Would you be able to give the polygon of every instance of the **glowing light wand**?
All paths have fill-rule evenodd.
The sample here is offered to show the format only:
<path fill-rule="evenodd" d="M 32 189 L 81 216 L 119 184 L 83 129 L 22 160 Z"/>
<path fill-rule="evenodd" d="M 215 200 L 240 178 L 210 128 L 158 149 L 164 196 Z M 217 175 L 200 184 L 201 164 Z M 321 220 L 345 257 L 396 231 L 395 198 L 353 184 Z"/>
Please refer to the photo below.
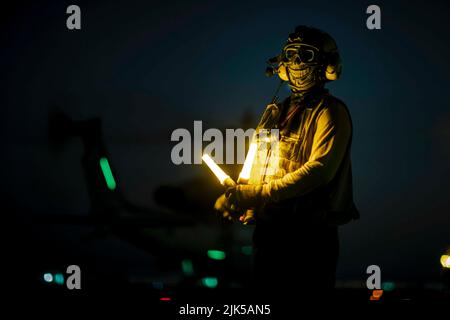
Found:
<path fill-rule="evenodd" d="M 257 149 L 257 143 L 252 142 L 250 145 L 249 150 L 242 169 L 239 175 L 238 183 L 245 184 L 249 181 L 252 168 L 254 160 L 256 155 Z M 208 154 L 203 154 L 202 159 L 218 179 L 222 185 L 227 186 L 235 186 L 236 184 L 231 178 L 231 177 L 224 172 L 215 162 Z"/>
<path fill-rule="evenodd" d="M 251 171 L 253 164 L 257 151 L 257 143 L 253 142 L 250 145 L 249 150 L 242 169 L 239 175 L 238 182 L 240 184 L 247 184 L 250 178 Z M 236 184 L 214 161 L 208 154 L 203 154 L 202 159 L 219 180 L 221 184 L 227 187 L 234 187 Z M 240 216 L 239 220 L 245 225 L 254 223 L 254 209 L 248 209 L 244 214 Z"/>
<path fill-rule="evenodd" d="M 230 177 L 230 176 L 225 173 L 214 161 L 208 154 L 203 154 L 202 159 L 207 165 L 214 174 L 219 180 L 221 184 L 227 187 L 232 187 L 236 185 L 236 184 Z"/>
<path fill-rule="evenodd" d="M 238 183 L 243 184 L 247 184 L 250 178 L 250 176 L 253 164 L 257 151 L 257 143 L 253 142 L 252 142 L 249 147 L 249 151 L 248 152 L 242 169 L 239 175 L 238 182 Z"/>

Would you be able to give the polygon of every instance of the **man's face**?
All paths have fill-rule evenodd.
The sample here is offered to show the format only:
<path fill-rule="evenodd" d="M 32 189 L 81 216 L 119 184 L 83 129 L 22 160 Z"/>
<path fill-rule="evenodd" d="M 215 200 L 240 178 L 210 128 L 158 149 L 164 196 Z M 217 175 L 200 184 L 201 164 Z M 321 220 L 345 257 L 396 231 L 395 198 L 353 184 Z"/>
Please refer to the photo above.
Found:
<path fill-rule="evenodd" d="M 283 64 L 286 66 L 290 85 L 293 91 L 307 91 L 321 81 L 318 72 L 319 62 L 318 64 L 319 54 L 318 49 L 310 45 L 299 43 L 290 43 L 283 50 Z"/>

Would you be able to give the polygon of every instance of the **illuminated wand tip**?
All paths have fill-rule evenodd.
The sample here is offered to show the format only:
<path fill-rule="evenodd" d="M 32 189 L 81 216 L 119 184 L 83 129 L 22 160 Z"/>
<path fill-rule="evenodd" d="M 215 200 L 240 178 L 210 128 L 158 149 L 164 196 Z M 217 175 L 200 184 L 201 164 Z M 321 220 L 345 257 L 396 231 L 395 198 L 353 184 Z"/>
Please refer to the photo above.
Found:
<path fill-rule="evenodd" d="M 203 154 L 202 159 L 207 165 L 214 174 L 219 180 L 221 184 L 227 187 L 230 187 L 235 186 L 235 182 L 230 178 L 230 176 L 225 173 L 214 161 L 208 154 Z"/>

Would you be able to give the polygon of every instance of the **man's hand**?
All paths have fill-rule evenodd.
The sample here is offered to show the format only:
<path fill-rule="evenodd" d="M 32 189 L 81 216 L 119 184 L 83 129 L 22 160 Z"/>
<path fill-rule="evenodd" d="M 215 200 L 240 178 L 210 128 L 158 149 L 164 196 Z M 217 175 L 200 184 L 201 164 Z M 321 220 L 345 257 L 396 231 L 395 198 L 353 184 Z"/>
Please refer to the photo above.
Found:
<path fill-rule="evenodd" d="M 224 218 L 231 221 L 232 220 L 237 219 L 241 214 L 236 211 L 236 207 L 230 203 L 229 198 L 226 194 L 222 194 L 216 201 L 214 207 L 215 210 L 221 213 Z"/>
<path fill-rule="evenodd" d="M 252 208 L 261 206 L 263 203 L 263 184 L 253 185 L 245 185 L 241 184 L 234 187 L 228 188 L 225 194 L 230 206 L 235 208 L 244 209 Z"/>
<path fill-rule="evenodd" d="M 222 213 L 223 217 L 229 220 L 233 220 L 238 219 L 245 224 L 251 224 L 254 220 L 254 212 L 252 208 L 260 207 L 264 201 L 264 189 L 262 184 L 256 185 L 251 185 L 239 184 L 228 188 L 226 192 L 217 199 L 213 209 Z"/>
<path fill-rule="evenodd" d="M 255 214 L 254 209 L 247 209 L 244 214 L 239 217 L 239 221 L 243 223 L 242 224 L 246 225 L 250 225 L 255 223 Z"/>
<path fill-rule="evenodd" d="M 220 212 L 224 218 L 230 221 L 238 220 L 244 224 L 244 225 L 253 224 L 255 220 L 254 213 L 253 209 L 242 210 L 238 211 L 235 205 L 230 203 L 230 198 L 226 194 L 222 194 L 216 201 L 214 207 L 215 210 Z"/>

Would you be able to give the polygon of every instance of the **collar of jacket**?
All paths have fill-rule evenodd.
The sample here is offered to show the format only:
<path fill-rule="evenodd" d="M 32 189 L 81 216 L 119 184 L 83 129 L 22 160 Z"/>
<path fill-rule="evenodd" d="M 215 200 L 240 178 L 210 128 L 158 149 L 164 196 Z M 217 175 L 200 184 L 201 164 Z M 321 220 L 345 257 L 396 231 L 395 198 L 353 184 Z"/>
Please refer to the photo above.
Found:
<path fill-rule="evenodd" d="M 328 94 L 328 90 L 323 87 L 317 87 L 307 92 L 306 92 L 299 93 L 293 92 L 289 98 L 288 103 L 289 106 L 300 104 L 302 107 L 307 108 L 313 108 L 325 94 Z"/>

